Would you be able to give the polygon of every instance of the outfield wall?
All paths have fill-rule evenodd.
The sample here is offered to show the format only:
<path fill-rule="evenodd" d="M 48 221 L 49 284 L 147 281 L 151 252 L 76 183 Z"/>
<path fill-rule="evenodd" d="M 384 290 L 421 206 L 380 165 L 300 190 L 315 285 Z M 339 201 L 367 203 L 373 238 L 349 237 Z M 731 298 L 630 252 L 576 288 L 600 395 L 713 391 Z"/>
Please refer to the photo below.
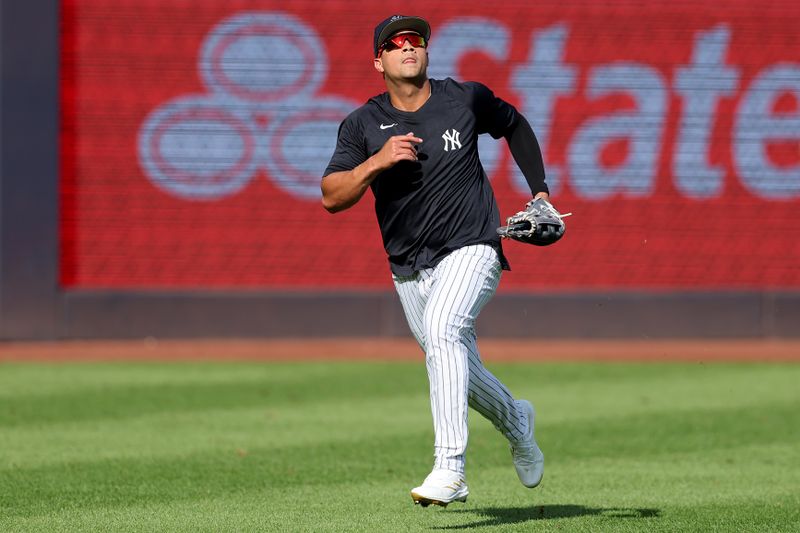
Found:
<path fill-rule="evenodd" d="M 0 338 L 408 335 L 393 293 L 369 194 L 355 208 L 332 217 L 320 207 L 319 177 L 332 151 L 339 121 L 383 86 L 371 65 L 371 27 L 388 14 L 381 3 L 250 1 L 204 3 L 91 0 L 2 2 L 2 117 L 0 209 Z M 556 2 L 428 2 L 416 12 L 432 23 L 430 75 L 482 81 L 528 116 L 541 142 L 555 204 L 572 213 L 564 241 L 545 249 L 506 244 L 512 267 L 478 325 L 484 335 L 525 337 L 800 337 L 800 144 L 800 5 L 782 1 L 730 0 L 722 2 L 572 0 Z M 480 139 L 481 156 L 504 216 L 519 210 L 529 195 L 503 141 Z"/>

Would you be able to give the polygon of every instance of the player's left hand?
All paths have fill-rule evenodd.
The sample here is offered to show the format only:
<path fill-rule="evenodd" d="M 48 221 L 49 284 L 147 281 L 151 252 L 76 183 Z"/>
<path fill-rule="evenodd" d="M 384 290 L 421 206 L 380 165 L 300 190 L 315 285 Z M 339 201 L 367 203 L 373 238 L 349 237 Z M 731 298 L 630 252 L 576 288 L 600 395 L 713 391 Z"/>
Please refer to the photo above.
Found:
<path fill-rule="evenodd" d="M 522 242 L 539 246 L 544 246 L 552 244 L 559 240 L 565 232 L 566 227 L 563 218 L 572 214 L 560 214 L 547 199 L 547 193 L 538 193 L 536 197 L 526 204 L 525 209 L 508 218 L 507 225 L 497 229 L 498 234 L 503 238 L 509 238 Z"/>

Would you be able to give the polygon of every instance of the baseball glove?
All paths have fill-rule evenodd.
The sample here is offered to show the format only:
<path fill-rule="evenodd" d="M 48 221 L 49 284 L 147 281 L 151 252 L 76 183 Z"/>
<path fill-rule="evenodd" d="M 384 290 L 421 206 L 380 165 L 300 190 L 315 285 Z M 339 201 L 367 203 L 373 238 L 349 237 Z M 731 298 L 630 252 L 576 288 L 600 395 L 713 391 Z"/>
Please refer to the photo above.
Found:
<path fill-rule="evenodd" d="M 572 214 L 562 214 L 557 211 L 552 204 L 543 198 L 536 198 L 527 203 L 524 210 L 517 213 L 507 219 L 507 225 L 497 228 L 497 233 L 503 238 L 509 238 L 522 242 L 539 246 L 546 246 L 554 243 L 562 237 L 566 228 L 563 218 Z"/>

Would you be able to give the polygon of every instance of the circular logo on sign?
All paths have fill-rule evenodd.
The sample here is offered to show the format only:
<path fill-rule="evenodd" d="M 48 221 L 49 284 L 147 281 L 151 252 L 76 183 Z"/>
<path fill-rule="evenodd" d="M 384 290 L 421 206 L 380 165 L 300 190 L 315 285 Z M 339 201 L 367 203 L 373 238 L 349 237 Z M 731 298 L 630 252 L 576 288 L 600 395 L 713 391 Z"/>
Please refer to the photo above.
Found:
<path fill-rule="evenodd" d="M 327 74 L 327 63 L 323 45 L 315 31 L 293 16 L 280 13 L 261 13 L 251 12 L 236 15 L 216 26 L 208 36 L 202 45 L 199 68 L 204 83 L 210 91 L 238 99 L 257 107 L 268 109 L 285 106 L 288 102 L 305 100 L 317 91 Z"/>
<path fill-rule="evenodd" d="M 320 180 L 335 149 L 339 125 L 342 121 L 357 105 L 342 99 L 319 97 L 313 101 L 276 115 L 265 132 L 264 151 L 259 154 L 259 158 L 267 168 L 272 179 L 278 186 L 294 196 L 309 199 L 317 199 L 321 197 Z"/>
<path fill-rule="evenodd" d="M 240 190 L 250 181 L 256 170 L 256 126 L 251 117 L 236 101 L 202 97 L 185 97 L 167 103 L 160 107 L 147 118 L 140 132 L 138 143 L 140 163 L 153 183 L 160 188 L 177 196 L 193 200 L 213 200 L 228 196 Z"/>

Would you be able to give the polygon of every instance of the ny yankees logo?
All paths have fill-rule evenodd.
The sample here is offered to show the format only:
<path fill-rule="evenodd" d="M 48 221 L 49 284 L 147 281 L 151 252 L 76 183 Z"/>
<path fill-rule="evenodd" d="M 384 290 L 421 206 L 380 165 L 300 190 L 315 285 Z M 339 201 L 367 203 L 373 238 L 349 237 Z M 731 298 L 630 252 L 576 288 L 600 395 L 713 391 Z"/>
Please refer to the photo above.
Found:
<path fill-rule="evenodd" d="M 454 150 L 462 147 L 460 140 L 460 132 L 454 129 L 450 130 L 446 130 L 442 137 L 445 142 L 444 149 L 445 151 Z"/>

